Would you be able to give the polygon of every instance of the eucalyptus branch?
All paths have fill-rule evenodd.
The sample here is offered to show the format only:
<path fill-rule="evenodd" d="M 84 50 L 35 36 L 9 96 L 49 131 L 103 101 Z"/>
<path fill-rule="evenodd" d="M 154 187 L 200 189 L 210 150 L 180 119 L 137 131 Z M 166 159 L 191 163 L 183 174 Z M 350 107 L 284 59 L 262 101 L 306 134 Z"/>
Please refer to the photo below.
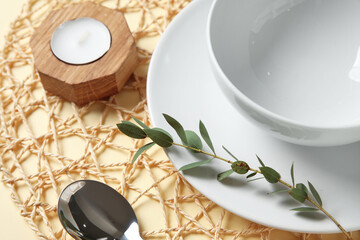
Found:
<path fill-rule="evenodd" d="M 177 143 L 173 142 L 172 144 L 178 146 L 191 150 L 196 152 L 201 153 L 205 155 L 212 156 L 214 158 L 221 160 L 230 164 L 234 163 L 233 162 L 233 161 L 228 160 L 224 158 L 220 157 L 215 154 L 212 154 L 199 149 L 194 148 L 192 147 Z"/>
<path fill-rule="evenodd" d="M 315 201 L 308 197 L 307 200 L 317 207 L 318 209 L 324 213 L 327 217 L 331 219 L 342 232 L 346 237 L 348 240 L 352 240 L 352 238 L 349 233 L 345 230 L 335 218 L 329 213 L 320 205 L 318 205 Z"/>
<path fill-rule="evenodd" d="M 343 233 L 347 238 L 348 239 L 352 239 L 348 232 L 339 224 L 337 220 L 320 205 L 318 203 L 308 196 L 306 198 L 307 202 L 308 201 L 312 204 L 319 210 L 323 212 L 326 216 L 330 218 Z M 174 141 L 173 145 L 174 145 L 188 149 L 204 154 L 231 164 L 235 163 L 234 162 L 211 153 L 206 152 L 202 150 L 193 148 L 182 144 L 176 143 Z M 292 190 L 294 187 L 286 182 L 278 178 L 278 182 L 287 187 Z M 252 172 L 257 173 L 261 174 L 261 171 L 254 169 L 253 169 L 249 167 L 249 171 L 254 171 Z"/>
<path fill-rule="evenodd" d="M 143 139 L 148 137 L 153 141 L 139 148 L 132 159 L 132 163 L 144 152 L 153 146 L 158 145 L 164 148 L 175 146 L 184 148 L 194 153 L 203 154 L 212 158 L 188 164 L 180 168 L 179 171 L 184 171 L 207 164 L 216 159 L 223 161 L 231 165 L 231 168 L 225 172 L 219 173 L 217 179 L 221 181 L 234 173 L 243 175 L 249 173 L 246 177 L 249 181 L 253 181 L 263 179 L 272 184 L 279 183 L 285 186 L 289 195 L 298 202 L 303 203 L 307 201 L 313 205 L 313 207 L 299 207 L 290 210 L 301 212 L 309 212 L 320 211 L 324 213 L 329 219 L 333 221 L 346 237 L 348 240 L 352 240 L 350 234 L 336 221 L 332 215 L 323 208 L 321 199 L 319 194 L 313 185 L 308 181 L 310 192 L 304 183 L 295 183 L 294 172 L 294 163 L 291 167 L 290 172 L 292 184 L 290 184 L 281 179 L 281 175 L 277 171 L 270 167 L 265 165 L 258 155 L 256 156 L 261 166 L 257 169 L 250 167 L 247 162 L 238 159 L 227 149 L 223 145 L 223 149 L 236 161 L 232 161 L 216 154 L 215 149 L 205 126 L 200 120 L 199 125 L 199 129 L 201 137 L 211 150 L 212 154 L 203 150 L 203 144 L 201 138 L 193 131 L 184 129 L 178 121 L 168 115 L 163 114 L 167 122 L 176 132 L 183 143 L 175 143 L 171 135 L 163 129 L 159 128 L 150 128 L 138 119 L 133 117 L 133 119 L 138 125 L 128 121 L 123 121 L 117 125 L 120 131 L 130 137 L 137 139 Z M 252 178 L 258 174 L 263 176 L 260 178 Z"/>

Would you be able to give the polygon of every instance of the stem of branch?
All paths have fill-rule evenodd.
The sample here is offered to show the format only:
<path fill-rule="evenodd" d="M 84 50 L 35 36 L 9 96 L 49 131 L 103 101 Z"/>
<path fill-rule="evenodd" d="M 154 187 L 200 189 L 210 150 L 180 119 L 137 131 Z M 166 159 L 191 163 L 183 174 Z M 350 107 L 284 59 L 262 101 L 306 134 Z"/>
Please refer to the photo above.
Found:
<path fill-rule="evenodd" d="M 313 200 L 309 197 L 307 197 L 307 200 L 310 202 L 326 215 L 326 216 L 330 218 L 343 233 L 346 236 L 347 240 L 352 240 L 352 238 L 348 232 L 336 221 L 337 220 L 321 206 L 319 205 Z M 181 144 L 179 144 L 174 142 L 171 144 L 178 146 L 204 154 L 212 157 L 221 160 L 230 164 L 234 163 L 233 162 L 229 160 L 216 155 L 216 154 L 209 153 L 202 150 L 198 149 L 188 146 Z M 293 186 L 284 181 L 280 179 L 279 178 L 279 183 L 280 183 L 291 189 L 293 188 Z M 262 174 L 260 170 L 249 168 L 250 171 L 257 172 L 257 173 Z"/>
<path fill-rule="evenodd" d="M 202 150 L 198 149 L 188 146 L 182 144 L 174 143 L 174 142 L 171 144 L 178 146 L 191 150 L 196 151 L 203 154 L 213 157 L 226 162 L 230 164 L 234 163 L 233 162 L 229 160 L 223 158 L 211 153 L 206 152 Z"/>
<path fill-rule="evenodd" d="M 340 225 L 336 219 L 321 206 L 319 204 L 309 197 L 307 197 L 307 200 L 310 202 L 326 215 L 326 216 L 330 218 L 343 233 L 346 236 L 347 240 L 352 240 L 352 238 L 348 232 Z"/>

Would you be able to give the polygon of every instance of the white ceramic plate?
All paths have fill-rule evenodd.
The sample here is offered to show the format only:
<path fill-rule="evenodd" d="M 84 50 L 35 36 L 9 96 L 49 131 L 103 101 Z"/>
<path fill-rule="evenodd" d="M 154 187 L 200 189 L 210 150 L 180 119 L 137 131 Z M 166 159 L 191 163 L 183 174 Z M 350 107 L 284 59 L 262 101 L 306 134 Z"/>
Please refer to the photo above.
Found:
<path fill-rule="evenodd" d="M 360 143 L 338 147 L 324 148 L 305 147 L 282 142 L 271 137 L 254 127 L 229 104 L 218 87 L 211 73 L 205 42 L 206 23 L 211 0 L 197 0 L 188 5 L 172 22 L 162 37 L 153 55 L 150 65 L 148 79 L 148 100 L 151 119 L 154 125 L 163 128 L 176 135 L 163 118 L 161 113 L 167 113 L 180 121 L 185 129 L 197 130 L 200 119 L 205 123 L 212 139 L 218 155 L 228 157 L 220 146 L 224 145 L 240 159 L 247 161 L 253 167 L 259 166 L 255 154 L 259 155 L 265 163 L 279 171 L 284 179 L 291 183 L 290 172 L 291 164 L 295 163 L 295 179 L 299 182 L 311 181 L 322 197 L 324 207 L 349 231 L 360 230 L 360 192 L 358 186 L 360 182 Z M 238 215 L 260 224 L 291 231 L 315 233 L 331 233 L 339 231 L 333 222 L 320 213 L 306 214 L 301 214 L 288 210 L 302 205 L 291 199 L 286 193 L 268 195 L 267 193 L 278 189 L 279 185 L 270 184 L 263 180 L 247 183 L 242 175 L 233 175 L 221 183 L 216 180 L 217 173 L 230 169 L 228 164 L 215 160 L 211 164 L 184 172 L 184 176 L 196 189 L 221 206 Z M 183 165 L 200 160 L 199 156 L 172 146 L 167 152 L 175 167 L 179 169 Z M 175 141 L 180 141 L 176 136 Z"/>

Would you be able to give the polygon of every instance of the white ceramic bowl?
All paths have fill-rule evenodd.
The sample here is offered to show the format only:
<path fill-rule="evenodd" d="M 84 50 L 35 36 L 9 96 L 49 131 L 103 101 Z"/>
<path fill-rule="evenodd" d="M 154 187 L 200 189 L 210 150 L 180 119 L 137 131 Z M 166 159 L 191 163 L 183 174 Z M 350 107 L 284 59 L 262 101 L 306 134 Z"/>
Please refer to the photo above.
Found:
<path fill-rule="evenodd" d="M 334 146 L 360 141 L 360 1 L 354 0 L 215 0 L 211 8 L 208 21 L 207 36 L 210 59 L 214 74 L 223 92 L 238 111 L 279 139 L 298 144 L 313 146 Z"/>

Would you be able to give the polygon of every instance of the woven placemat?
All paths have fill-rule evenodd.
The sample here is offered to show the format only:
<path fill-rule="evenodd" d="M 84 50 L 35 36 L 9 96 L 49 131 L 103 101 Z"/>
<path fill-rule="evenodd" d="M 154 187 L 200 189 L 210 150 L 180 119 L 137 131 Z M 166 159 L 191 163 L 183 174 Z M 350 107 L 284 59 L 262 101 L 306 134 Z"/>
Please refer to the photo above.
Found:
<path fill-rule="evenodd" d="M 130 159 L 143 142 L 126 137 L 117 130 L 116 123 L 135 116 L 149 125 L 146 97 L 146 72 L 152 52 L 159 38 L 168 24 L 178 12 L 188 4 L 191 0 L 124 0 L 92 1 L 124 13 L 137 44 L 140 61 L 138 68 L 121 93 L 101 101 L 93 102 L 82 108 L 45 92 L 35 69 L 29 42 L 31 35 L 50 11 L 81 1 L 59 0 L 29 0 L 22 10 L 20 15 L 11 25 L 11 29 L 6 38 L 4 48 L 0 55 L 0 122 L 1 126 L 0 149 L 0 164 L 1 180 L 11 191 L 11 198 L 18 208 L 21 215 L 40 239 L 70 239 L 59 223 L 56 213 L 56 203 L 58 195 L 67 184 L 78 179 L 93 179 L 101 181 L 115 188 L 131 202 L 138 217 L 143 239 L 244 239 L 344 239 L 342 235 L 320 235 L 300 234 L 281 231 L 255 224 L 236 216 L 216 205 L 190 186 L 176 170 L 160 148 L 155 148 L 142 156 L 134 165 L 130 164 Z M 360 233 L 353 233 L 354 239 L 360 239 Z"/>

